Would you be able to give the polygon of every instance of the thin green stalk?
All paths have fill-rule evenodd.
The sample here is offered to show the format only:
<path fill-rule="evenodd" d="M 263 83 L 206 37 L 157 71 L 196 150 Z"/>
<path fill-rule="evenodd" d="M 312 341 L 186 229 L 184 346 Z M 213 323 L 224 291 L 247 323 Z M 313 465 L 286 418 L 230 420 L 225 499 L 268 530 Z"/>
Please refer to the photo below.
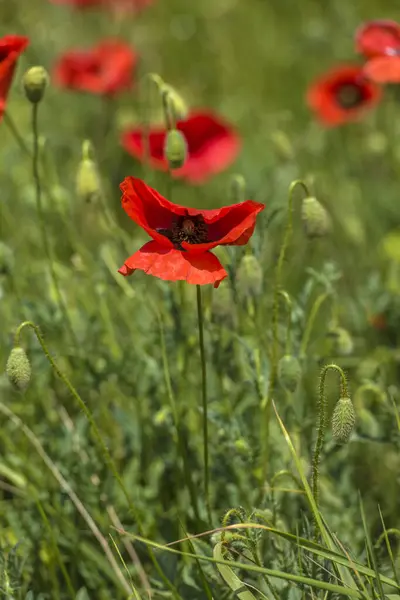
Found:
<path fill-rule="evenodd" d="M 312 463 L 312 492 L 317 509 L 319 505 L 319 470 L 320 456 L 323 445 L 326 425 L 326 412 L 327 404 L 325 392 L 325 382 L 328 371 L 332 370 L 338 373 L 340 377 L 340 397 L 344 398 L 348 398 L 349 396 L 346 377 L 342 369 L 337 364 L 328 364 L 322 368 L 320 377 L 318 401 L 317 407 L 319 420 L 317 440 L 314 451 Z M 315 541 L 317 541 L 318 533 L 317 525 L 315 522 Z"/>
<path fill-rule="evenodd" d="M 57 275 L 55 270 L 53 257 L 49 240 L 47 233 L 45 218 L 42 202 L 42 189 L 39 170 L 39 143 L 38 120 L 38 109 L 39 103 L 32 103 L 32 121 L 33 143 L 32 168 L 33 176 L 35 184 L 35 190 L 36 202 L 41 232 L 45 253 L 48 263 L 52 281 L 57 297 L 57 301 L 59 306 L 71 338 L 75 346 L 79 346 L 78 341 L 76 337 L 65 305 L 61 293 Z"/>
<path fill-rule="evenodd" d="M 262 482 L 266 479 L 268 470 L 269 454 L 269 439 L 271 415 L 271 402 L 275 387 L 277 376 L 279 344 L 278 335 L 279 311 L 279 297 L 281 290 L 282 272 L 286 254 L 289 245 L 293 230 L 293 194 L 296 187 L 301 185 L 307 197 L 310 195 L 306 184 L 301 180 L 295 180 L 290 184 L 288 195 L 288 206 L 286 227 L 275 271 L 275 277 L 272 312 L 272 345 L 271 360 L 268 391 L 268 397 L 264 407 L 264 418 L 261 418 L 263 451 L 261 454 L 262 465 L 261 466 L 263 475 Z"/>
<path fill-rule="evenodd" d="M 54 371 L 67 387 L 85 415 L 91 427 L 95 439 L 103 455 L 103 458 L 113 474 L 126 500 L 130 510 L 136 522 L 139 531 L 143 531 L 140 517 L 133 503 L 130 499 L 128 492 L 125 486 L 108 449 L 89 409 L 77 391 L 68 378 L 58 367 L 48 350 L 43 338 L 37 325 L 31 321 L 25 321 L 19 325 L 14 338 L 14 346 L 20 346 L 20 338 L 22 331 L 25 327 L 29 327 L 33 330 L 40 345 L 47 359 Z M 179 598 L 176 589 L 163 572 L 152 550 L 149 556 L 160 577 L 170 590 L 175 598 Z"/>
<path fill-rule="evenodd" d="M 283 290 L 279 290 L 279 296 L 284 300 L 286 308 L 287 313 L 286 332 L 285 353 L 290 355 L 291 347 L 291 336 L 292 314 L 292 302 L 288 293 Z"/>
<path fill-rule="evenodd" d="M 202 397 L 203 419 L 203 438 L 204 460 L 204 487 L 207 516 L 210 524 L 212 523 L 209 490 L 209 463 L 208 440 L 208 414 L 207 391 L 207 376 L 205 350 L 203 320 L 203 312 L 201 286 L 197 284 L 197 310 L 198 318 L 199 340 L 202 376 Z"/>
<path fill-rule="evenodd" d="M 179 451 L 182 457 L 184 474 L 185 479 L 195 517 L 198 523 L 200 522 L 200 517 L 197 503 L 197 499 L 191 476 L 187 454 L 185 450 L 183 438 L 180 425 L 179 412 L 177 407 L 174 393 L 172 388 L 171 379 L 167 354 L 164 329 L 161 317 L 158 312 L 156 312 L 159 323 L 161 342 L 161 349 L 165 382 L 173 416 L 177 437 Z"/>

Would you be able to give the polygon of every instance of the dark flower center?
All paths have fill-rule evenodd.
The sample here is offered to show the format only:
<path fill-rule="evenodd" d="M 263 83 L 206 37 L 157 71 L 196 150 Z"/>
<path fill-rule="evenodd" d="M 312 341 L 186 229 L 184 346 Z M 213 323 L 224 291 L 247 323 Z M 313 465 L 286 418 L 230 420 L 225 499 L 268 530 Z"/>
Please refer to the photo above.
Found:
<path fill-rule="evenodd" d="M 363 92 L 361 88 L 356 84 L 351 83 L 347 83 L 339 87 L 336 92 L 336 99 L 341 108 L 348 109 L 355 108 L 363 102 L 364 98 Z"/>
<path fill-rule="evenodd" d="M 9 49 L 2 47 L 4 48 L 0 48 L 0 63 L 7 59 L 10 53 Z"/>
<path fill-rule="evenodd" d="M 186 242 L 190 244 L 197 244 L 206 243 L 209 241 L 208 234 L 208 228 L 202 215 L 192 216 L 185 215 L 187 216 L 180 216 L 173 224 L 171 229 L 159 229 L 158 232 L 165 236 L 173 242 L 174 246 L 178 249 L 183 250 L 181 243 Z"/>

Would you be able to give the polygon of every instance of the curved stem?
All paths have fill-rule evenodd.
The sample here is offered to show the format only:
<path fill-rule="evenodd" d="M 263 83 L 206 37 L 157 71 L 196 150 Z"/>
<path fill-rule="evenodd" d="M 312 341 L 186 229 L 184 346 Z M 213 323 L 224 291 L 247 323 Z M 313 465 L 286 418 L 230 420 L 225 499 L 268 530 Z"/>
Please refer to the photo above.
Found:
<path fill-rule="evenodd" d="M 263 482 L 267 476 L 269 457 L 269 435 L 271 415 L 271 400 L 274 390 L 277 376 L 278 358 L 278 333 L 279 311 L 279 293 L 281 289 L 282 270 L 287 250 L 289 245 L 293 230 L 293 193 L 297 186 L 301 186 L 308 197 L 309 191 L 305 183 L 301 180 L 295 180 L 290 184 L 288 195 L 288 206 L 286 227 L 275 271 L 275 277 L 273 301 L 272 314 L 272 346 L 270 372 L 268 390 L 268 397 L 265 406 L 265 418 L 261 420 L 263 429 L 262 434 L 263 443 L 262 462 Z"/>
<path fill-rule="evenodd" d="M 325 383 L 328 371 L 332 370 L 338 373 L 340 377 L 340 397 L 344 398 L 348 398 L 349 396 L 346 377 L 342 369 L 335 364 L 329 364 L 322 368 L 320 377 L 318 401 L 317 407 L 319 420 L 317 440 L 314 451 L 312 465 L 312 492 L 317 508 L 319 503 L 319 489 L 318 484 L 320 456 L 323 444 L 326 424 L 326 406 Z M 315 529 L 317 532 L 317 527 Z"/>
<path fill-rule="evenodd" d="M 379 386 L 372 382 L 366 382 L 359 387 L 356 391 L 354 395 L 354 405 L 355 411 L 363 407 L 363 403 L 362 398 L 363 392 L 369 391 L 375 396 L 379 403 L 386 404 L 386 396 L 383 390 Z"/>
<path fill-rule="evenodd" d="M 62 297 L 58 280 L 55 269 L 49 238 L 48 238 L 42 202 L 42 189 L 39 170 L 39 143 L 38 120 L 38 111 L 39 103 L 32 103 L 32 121 L 33 143 L 32 168 L 33 177 L 35 184 L 35 190 L 36 202 L 45 254 L 48 262 L 51 278 L 57 298 L 57 302 L 62 314 L 67 328 L 71 338 L 75 345 L 78 346 L 78 342 L 71 324 L 67 310 Z"/>
<path fill-rule="evenodd" d="M 19 346 L 22 331 L 27 327 L 32 329 L 47 359 L 54 371 L 66 386 L 74 398 L 85 415 L 91 427 L 95 439 L 100 449 L 104 459 L 114 476 L 126 500 L 130 510 L 136 522 L 139 532 L 143 530 L 140 517 L 134 505 L 130 499 L 128 492 L 125 486 L 108 449 L 90 411 L 86 404 L 68 378 L 59 368 L 50 353 L 37 325 L 31 321 L 25 321 L 18 326 L 14 340 L 14 346 Z M 152 550 L 150 550 L 149 555 L 160 577 L 169 588 L 173 594 L 175 598 L 178 598 L 175 588 L 165 575 L 162 570 Z"/>
<path fill-rule="evenodd" d="M 198 318 L 199 340 L 202 376 L 202 397 L 203 419 L 203 437 L 204 459 L 204 485 L 205 499 L 208 521 L 212 524 L 209 491 L 209 464 L 208 441 L 208 414 L 207 391 L 207 376 L 205 350 L 204 339 L 203 314 L 201 286 L 197 284 L 197 310 Z"/>

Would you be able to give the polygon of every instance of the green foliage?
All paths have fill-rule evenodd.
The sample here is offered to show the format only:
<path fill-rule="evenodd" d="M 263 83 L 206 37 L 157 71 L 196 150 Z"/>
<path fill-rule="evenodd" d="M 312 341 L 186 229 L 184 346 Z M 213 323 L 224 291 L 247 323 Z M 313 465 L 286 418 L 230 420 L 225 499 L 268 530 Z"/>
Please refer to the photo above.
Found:
<path fill-rule="evenodd" d="M 78 13 L 44 0 L 31 0 L 18 12 L 11 1 L 0 3 L 0 36 L 16 32 L 29 35 L 32 43 L 19 62 L 6 110 L 18 134 L 5 117 L 0 124 L 0 315 L 0 429 L 0 595 L 10 600 L 120 599 L 170 598 L 186 600 L 340 598 L 399 597 L 400 389 L 399 381 L 400 263 L 398 183 L 397 100 L 392 96 L 361 122 L 330 131 L 319 127 L 302 102 L 309 82 L 332 63 L 352 57 L 353 32 L 363 19 L 399 16 L 395 0 L 337 3 L 212 0 L 160 0 L 132 20 L 94 11 Z M 51 73 L 56 56 L 67 49 L 116 35 L 135 45 L 143 58 L 139 74 L 160 72 L 176 117 L 183 116 L 188 107 L 212 107 L 234 123 L 243 139 L 243 150 L 235 166 L 196 188 L 135 162 L 119 145 L 122 130 L 141 121 L 144 101 L 153 122 L 163 119 L 161 99 L 138 79 L 135 89 L 120 98 L 108 99 L 60 90 L 50 83 L 38 109 L 37 169 L 42 191 L 39 213 L 32 161 L 32 107 L 23 93 L 22 74 L 39 63 Z M 140 176 L 171 200 L 192 207 L 216 208 L 248 197 L 267 204 L 247 248 L 220 247 L 216 251 L 230 274 L 217 290 L 203 288 L 204 339 L 206 358 L 211 522 L 204 493 L 202 382 L 194 286 L 166 282 L 138 273 L 125 280 L 116 270 L 147 238 L 121 211 L 119 185 L 126 175 Z M 312 494 L 312 466 L 319 422 L 317 389 L 321 368 L 333 362 L 345 371 L 357 421 L 348 443 L 340 447 L 327 424 L 332 420 L 342 439 L 348 413 L 337 411 L 338 387 L 329 374 L 324 385 L 324 422 L 318 458 L 318 495 Z M 13 337 L 20 323 L 29 320 L 40 328 L 52 362 L 30 328 L 24 329 L 21 347 L 13 348 Z M 304 207 L 304 193 L 293 188 L 293 233 L 287 225 L 288 189 L 301 176 L 311 192 Z M 310 198 L 321 228 L 329 215 L 329 235 L 310 240 L 318 231 L 310 228 Z M 289 384 L 280 385 L 288 353 L 297 362 Z"/>

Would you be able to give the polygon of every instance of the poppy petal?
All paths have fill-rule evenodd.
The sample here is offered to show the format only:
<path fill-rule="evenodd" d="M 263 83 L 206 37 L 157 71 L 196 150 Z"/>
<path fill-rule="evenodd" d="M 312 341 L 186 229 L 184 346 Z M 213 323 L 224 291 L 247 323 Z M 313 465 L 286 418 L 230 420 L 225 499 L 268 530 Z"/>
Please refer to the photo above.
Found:
<path fill-rule="evenodd" d="M 364 73 L 368 78 L 377 83 L 400 83 L 400 57 L 379 56 L 371 59 L 364 66 Z"/>
<path fill-rule="evenodd" d="M 212 284 L 217 287 L 223 279 L 227 278 L 227 273 L 216 256 L 209 252 L 194 255 L 172 248 L 168 248 L 154 241 L 150 241 L 134 254 L 126 260 L 124 264 L 118 271 L 125 276 L 130 275 L 137 269 L 164 280 L 172 281 L 183 280 L 191 284 L 199 285 Z"/>
<path fill-rule="evenodd" d="M 330 70 L 311 85 L 307 93 L 307 103 L 322 123 L 327 126 L 336 126 L 347 122 L 356 120 L 364 114 L 366 110 L 376 105 L 381 99 L 381 88 L 367 79 L 361 65 L 341 65 Z"/>
<path fill-rule="evenodd" d="M 208 111 L 193 112 L 185 119 L 177 122 L 177 129 L 181 131 L 185 137 L 187 143 L 188 153 L 185 163 L 181 168 L 172 171 L 172 177 L 185 179 L 194 184 L 199 184 L 205 181 L 210 177 L 226 169 L 235 159 L 239 152 L 241 144 L 240 137 L 233 128 L 221 118 Z M 166 171 L 169 167 L 164 156 L 164 147 L 166 132 L 164 128 L 154 127 L 149 131 L 149 163 L 153 168 Z M 136 128 L 122 133 L 121 142 L 126 151 L 139 160 L 144 161 L 145 157 L 144 133 L 142 128 Z"/>
<path fill-rule="evenodd" d="M 355 40 L 356 44 L 356 51 L 368 58 L 385 55 L 394 55 L 400 48 L 400 25 L 394 21 L 388 20 L 377 20 L 364 23 L 357 31 Z"/>

